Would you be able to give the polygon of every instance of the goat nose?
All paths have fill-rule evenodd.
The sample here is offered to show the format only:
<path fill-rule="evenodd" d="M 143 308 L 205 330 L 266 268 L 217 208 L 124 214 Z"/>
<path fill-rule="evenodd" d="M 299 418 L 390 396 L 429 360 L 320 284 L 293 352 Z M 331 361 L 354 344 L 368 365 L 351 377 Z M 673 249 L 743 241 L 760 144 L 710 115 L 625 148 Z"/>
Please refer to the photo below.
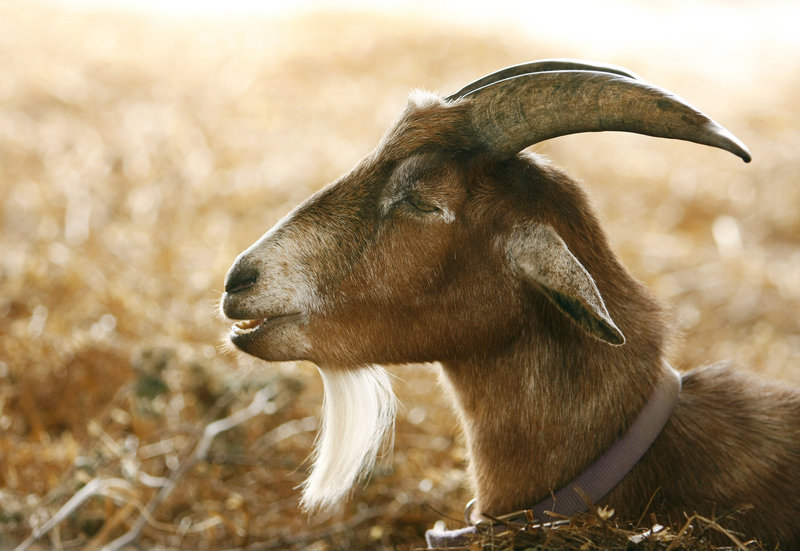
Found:
<path fill-rule="evenodd" d="M 258 271 L 255 267 L 244 265 L 234 265 L 225 277 L 225 291 L 228 293 L 237 293 L 250 288 L 256 283 L 258 276 Z"/>

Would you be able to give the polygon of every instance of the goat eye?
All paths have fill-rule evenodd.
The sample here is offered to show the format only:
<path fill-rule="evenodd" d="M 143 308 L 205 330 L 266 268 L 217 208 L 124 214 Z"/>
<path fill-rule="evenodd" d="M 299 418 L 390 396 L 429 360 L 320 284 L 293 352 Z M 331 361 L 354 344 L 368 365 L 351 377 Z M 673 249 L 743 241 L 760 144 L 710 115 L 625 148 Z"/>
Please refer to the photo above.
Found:
<path fill-rule="evenodd" d="M 405 200 L 410 206 L 416 210 L 421 212 L 428 213 L 438 212 L 440 209 L 434 205 L 430 203 L 424 201 L 413 195 L 409 195 Z"/>

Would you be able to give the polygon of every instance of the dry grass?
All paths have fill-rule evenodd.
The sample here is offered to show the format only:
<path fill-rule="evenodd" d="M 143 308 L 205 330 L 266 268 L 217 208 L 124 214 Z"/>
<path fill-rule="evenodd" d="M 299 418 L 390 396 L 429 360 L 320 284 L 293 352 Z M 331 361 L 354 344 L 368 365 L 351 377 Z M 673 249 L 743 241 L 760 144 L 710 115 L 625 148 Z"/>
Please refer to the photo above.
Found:
<path fill-rule="evenodd" d="M 738 551 L 764 551 L 764 547 L 756 540 L 748 539 L 725 528 L 724 521 L 735 514 L 727 515 L 721 519 L 711 519 L 695 514 L 665 526 L 652 514 L 649 519 L 640 518 L 637 522 L 621 522 L 614 518 L 614 510 L 603 506 L 588 513 L 579 513 L 571 518 L 544 525 L 532 522 L 499 522 L 493 526 L 487 526 L 474 536 L 474 541 L 468 548 L 508 551 L 519 549 L 539 551 L 562 551 L 566 550 L 587 551 L 594 549 L 638 551 L 718 551 L 734 549 Z"/>
<path fill-rule="evenodd" d="M 223 352 L 219 346 L 226 327 L 214 314 L 224 274 L 234 257 L 301 199 L 345 170 L 372 148 L 415 85 L 450 91 L 478 75 L 512 63 L 547 56 L 596 57 L 586 46 L 538 43 L 506 33 L 357 15 L 312 16 L 294 20 L 161 20 L 108 14 L 86 15 L 26 3 L 0 2 L 0 377 L 0 550 L 44 532 L 30 549 L 98 548 L 134 530 L 144 548 L 283 549 L 409 548 L 421 545 L 424 529 L 446 516 L 458 517 L 470 490 L 464 486 L 464 449 L 429 367 L 398 369 L 397 390 L 406 407 L 398 419 L 395 452 L 343 509 L 326 517 L 309 519 L 298 511 L 296 486 L 303 480 L 315 431 L 322 390 L 312 365 L 270 365 Z M 701 105 L 748 143 L 756 158 L 750 167 L 709 149 L 630 136 L 576 136 L 537 147 L 587 183 L 624 261 L 672 307 L 680 336 L 673 349 L 679 368 L 728 357 L 769 377 L 800 380 L 800 157 L 799 68 L 797 51 L 769 57 L 769 32 L 740 67 L 703 74 L 640 50 L 603 58 L 625 65 Z"/>

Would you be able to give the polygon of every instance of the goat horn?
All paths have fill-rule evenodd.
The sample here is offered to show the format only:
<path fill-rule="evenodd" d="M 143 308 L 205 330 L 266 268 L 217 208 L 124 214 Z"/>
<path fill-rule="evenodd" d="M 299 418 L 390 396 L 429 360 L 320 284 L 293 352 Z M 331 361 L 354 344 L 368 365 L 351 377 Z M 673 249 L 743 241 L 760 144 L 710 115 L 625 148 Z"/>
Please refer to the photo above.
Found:
<path fill-rule="evenodd" d="M 469 84 L 445 99 L 453 101 L 484 87 L 499 81 L 531 73 L 555 71 L 579 70 L 603 72 L 616 74 L 639 80 L 637 75 L 620 66 L 565 58 L 554 58 L 535 61 L 507 67 L 485 76 Z"/>
<path fill-rule="evenodd" d="M 680 98 L 664 90 L 623 74 L 592 70 L 558 70 L 519 75 L 497 81 L 466 93 L 463 98 L 471 99 L 470 122 L 477 137 L 484 145 L 502 158 L 507 158 L 529 146 L 548 139 L 573 133 L 604 131 L 624 131 L 659 137 L 678 139 L 725 149 L 749 163 L 751 156 L 747 147 L 726 129 Z"/>

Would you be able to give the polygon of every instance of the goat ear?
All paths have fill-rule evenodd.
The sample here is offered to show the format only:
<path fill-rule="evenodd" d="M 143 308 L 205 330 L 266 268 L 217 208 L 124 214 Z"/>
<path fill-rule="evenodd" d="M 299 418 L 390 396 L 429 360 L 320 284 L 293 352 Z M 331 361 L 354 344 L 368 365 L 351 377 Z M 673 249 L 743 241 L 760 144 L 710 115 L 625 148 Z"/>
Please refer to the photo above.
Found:
<path fill-rule="evenodd" d="M 625 343 L 625 338 L 608 313 L 603 300 L 591 275 L 569 249 L 563 240 L 552 227 L 540 223 L 527 228 L 512 239 L 508 250 L 512 261 L 522 279 L 535 285 L 565 314 L 586 332 L 603 341 L 613 345 L 621 345 Z"/>

